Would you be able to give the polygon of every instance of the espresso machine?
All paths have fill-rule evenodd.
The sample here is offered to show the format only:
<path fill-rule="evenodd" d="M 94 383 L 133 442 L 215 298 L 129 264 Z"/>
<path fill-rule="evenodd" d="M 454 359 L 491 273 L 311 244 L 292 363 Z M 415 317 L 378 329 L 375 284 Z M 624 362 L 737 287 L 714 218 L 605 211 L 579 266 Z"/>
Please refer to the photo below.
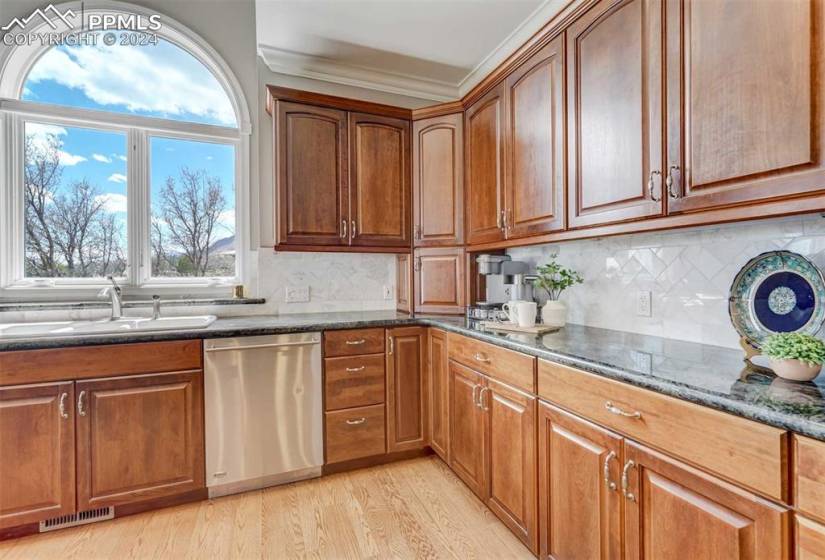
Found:
<path fill-rule="evenodd" d="M 501 307 L 503 303 L 513 300 L 535 301 L 533 283 L 538 277 L 530 272 L 530 266 L 528 262 L 514 261 L 509 255 L 487 254 L 481 254 L 476 257 L 476 261 L 478 274 L 487 277 L 486 294 L 479 294 L 479 301 L 467 307 L 467 317 L 472 321 L 494 320 L 501 318 Z"/>

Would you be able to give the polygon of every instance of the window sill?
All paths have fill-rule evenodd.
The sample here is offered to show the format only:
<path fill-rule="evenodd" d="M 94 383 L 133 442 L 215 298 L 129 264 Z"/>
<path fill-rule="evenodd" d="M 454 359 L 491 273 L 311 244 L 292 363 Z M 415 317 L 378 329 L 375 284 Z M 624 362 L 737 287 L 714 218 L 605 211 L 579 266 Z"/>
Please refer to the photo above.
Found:
<path fill-rule="evenodd" d="M 0 312 L 15 312 L 38 311 L 99 309 L 106 309 L 111 307 L 111 303 L 105 300 L 73 301 L 6 301 L 0 300 Z M 267 301 L 263 298 L 172 298 L 160 300 L 163 306 L 213 306 L 236 305 L 251 305 L 262 304 Z M 151 299 L 123 299 L 123 309 L 146 307 L 150 307 L 154 304 Z"/>

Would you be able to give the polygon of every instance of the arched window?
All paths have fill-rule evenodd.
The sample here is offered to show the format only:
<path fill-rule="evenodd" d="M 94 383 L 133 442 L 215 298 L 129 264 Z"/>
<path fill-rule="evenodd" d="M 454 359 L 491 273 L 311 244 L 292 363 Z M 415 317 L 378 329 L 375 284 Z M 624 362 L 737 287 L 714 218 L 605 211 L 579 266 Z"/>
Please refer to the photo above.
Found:
<path fill-rule="evenodd" d="M 248 163 L 249 114 L 237 81 L 217 54 L 191 32 L 168 18 L 127 4 L 112 3 L 95 7 L 60 4 L 47 13 L 35 14 L 28 21 L 0 22 L 10 28 L 0 47 L 0 129 L 5 150 L 4 185 L 0 250 L 0 288 L 3 294 L 35 288 L 77 289 L 92 288 L 114 275 L 130 290 L 219 289 L 240 280 L 246 239 L 241 223 Z M 58 32 L 73 39 L 45 40 Z"/>

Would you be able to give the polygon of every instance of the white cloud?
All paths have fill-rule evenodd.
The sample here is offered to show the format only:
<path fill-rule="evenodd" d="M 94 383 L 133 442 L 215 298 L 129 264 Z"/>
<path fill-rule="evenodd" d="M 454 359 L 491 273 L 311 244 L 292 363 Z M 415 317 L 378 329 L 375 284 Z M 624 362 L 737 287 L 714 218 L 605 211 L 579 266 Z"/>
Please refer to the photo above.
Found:
<path fill-rule="evenodd" d="M 66 166 L 73 166 L 85 161 L 88 159 L 79 155 L 71 154 L 63 150 L 59 150 L 58 152 L 60 164 Z"/>
<path fill-rule="evenodd" d="M 235 228 L 235 208 L 231 208 L 222 212 L 221 213 L 218 218 L 218 223 L 222 225 L 226 230 L 234 232 Z"/>
<path fill-rule="evenodd" d="M 95 153 L 90 157 L 96 161 L 103 163 L 111 163 L 112 160 L 108 157 L 104 155 Z"/>
<path fill-rule="evenodd" d="M 113 154 L 112 154 L 113 156 L 122 161 L 127 161 L 127 157 L 123 155 Z"/>
<path fill-rule="evenodd" d="M 116 183 L 125 183 L 127 180 L 127 176 L 123 174 L 119 173 L 113 173 L 108 177 L 108 181 Z"/>
<path fill-rule="evenodd" d="M 206 158 L 205 159 L 210 161 L 214 159 L 213 156 L 206 156 Z"/>
<path fill-rule="evenodd" d="M 236 122 L 234 111 L 226 93 L 211 73 L 192 57 L 166 42 L 154 47 L 108 46 L 100 44 L 64 48 L 53 48 L 47 51 L 33 68 L 28 78 L 34 82 L 51 79 L 67 87 L 80 90 L 93 101 L 104 106 L 115 105 L 125 106 L 132 112 L 147 111 L 158 112 L 172 117 L 187 113 L 214 120 L 228 126 L 235 126 Z"/>
<path fill-rule="evenodd" d="M 124 194 L 109 193 L 100 195 L 96 197 L 97 202 L 102 202 L 104 209 L 109 212 L 116 213 L 123 213 L 127 212 L 127 198 Z"/>

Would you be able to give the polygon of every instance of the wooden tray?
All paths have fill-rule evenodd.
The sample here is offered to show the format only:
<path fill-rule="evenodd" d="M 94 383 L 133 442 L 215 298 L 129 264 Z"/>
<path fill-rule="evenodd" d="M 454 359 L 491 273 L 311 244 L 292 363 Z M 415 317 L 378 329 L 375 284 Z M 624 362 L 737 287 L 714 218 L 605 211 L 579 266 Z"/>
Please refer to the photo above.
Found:
<path fill-rule="evenodd" d="M 559 330 L 559 327 L 537 324 L 532 327 L 521 327 L 515 324 L 505 323 L 494 321 L 483 321 L 482 324 L 486 329 L 510 332 L 526 333 L 538 335 Z"/>

